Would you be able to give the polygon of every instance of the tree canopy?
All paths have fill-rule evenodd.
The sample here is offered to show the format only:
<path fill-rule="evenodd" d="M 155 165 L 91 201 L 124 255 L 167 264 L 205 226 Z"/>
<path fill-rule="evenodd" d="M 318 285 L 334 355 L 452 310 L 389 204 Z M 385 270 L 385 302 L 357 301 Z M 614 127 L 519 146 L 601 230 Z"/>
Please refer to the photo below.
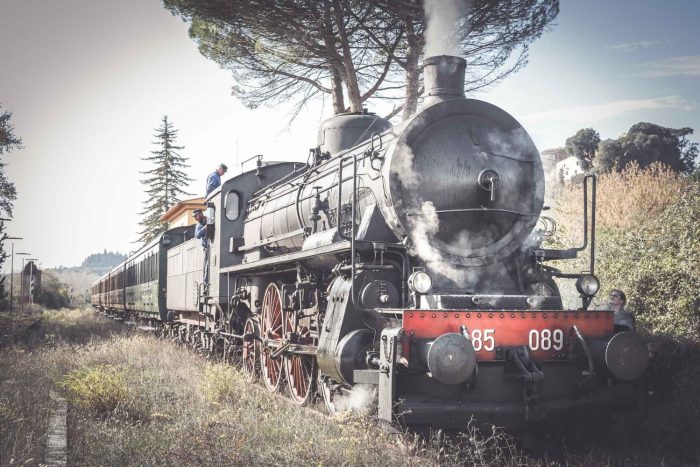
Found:
<path fill-rule="evenodd" d="M 575 157 L 581 162 L 581 167 L 588 172 L 592 167 L 594 158 L 599 144 L 601 142 L 599 133 L 592 128 L 580 129 L 575 135 L 574 135 L 566 139 L 565 148 L 566 152 Z"/>
<path fill-rule="evenodd" d="M 22 148 L 22 140 L 14 134 L 14 127 L 11 121 L 12 113 L 7 111 L 2 111 L 2 106 L 0 103 L 0 217 L 12 217 L 13 213 L 14 202 L 16 199 L 16 190 L 14 184 L 7 178 L 6 171 L 6 163 L 1 157 L 14 150 Z M 4 242 L 8 236 L 5 230 L 5 226 L 4 221 L 0 221 L 0 268 L 9 255 L 4 249 Z M 0 299 L 4 298 L 6 294 L 4 283 L 5 279 L 0 277 Z"/>
<path fill-rule="evenodd" d="M 192 181 L 182 169 L 187 168 L 186 158 L 177 153 L 185 147 L 174 145 L 178 132 L 168 120 L 167 116 L 164 116 L 155 136 L 156 140 L 152 143 L 160 149 L 151 151 L 152 156 L 141 159 L 153 163 L 155 167 L 142 173 L 148 177 L 141 181 L 148 188 L 144 191 L 149 197 L 144 203 L 144 211 L 140 214 L 145 216 L 140 225 L 145 228 L 139 232 L 140 237 L 138 242 L 147 243 L 156 237 L 167 229 L 167 225 L 160 221 L 160 217 L 173 205 L 179 201 L 182 195 L 191 195 L 182 189 Z"/>
<path fill-rule="evenodd" d="M 16 195 L 16 190 L 14 185 L 6 176 L 6 163 L 1 157 L 14 150 L 22 148 L 22 140 L 14 134 L 14 127 L 11 121 L 12 113 L 7 111 L 2 111 L 2 106 L 0 103 L 0 217 L 7 216 L 12 217 L 12 212 Z"/>
<path fill-rule="evenodd" d="M 334 112 L 361 111 L 364 103 L 371 97 L 404 101 L 395 108 L 408 118 L 415 111 L 421 90 L 420 60 L 425 50 L 426 16 L 422 0 L 292 0 L 277 2 L 263 0 L 163 0 L 167 9 L 190 23 L 190 35 L 197 43 L 202 54 L 232 72 L 236 82 L 232 93 L 250 108 L 293 100 L 298 111 L 312 98 L 326 95 L 332 98 Z M 467 62 L 466 91 L 473 90 L 494 83 L 523 66 L 527 60 L 529 44 L 538 38 L 559 12 L 559 0 L 474 0 L 457 20 L 464 26 L 458 38 L 460 52 Z"/>
<path fill-rule="evenodd" d="M 664 164 L 678 172 L 691 173 L 695 167 L 695 160 L 698 154 L 698 143 L 691 142 L 688 138 L 694 131 L 690 128 L 673 129 L 646 122 L 641 122 L 632 126 L 629 131 L 615 140 L 608 139 L 599 144 L 594 163 L 595 169 L 599 172 L 620 171 L 631 162 L 636 162 L 642 169 L 656 162 Z"/>

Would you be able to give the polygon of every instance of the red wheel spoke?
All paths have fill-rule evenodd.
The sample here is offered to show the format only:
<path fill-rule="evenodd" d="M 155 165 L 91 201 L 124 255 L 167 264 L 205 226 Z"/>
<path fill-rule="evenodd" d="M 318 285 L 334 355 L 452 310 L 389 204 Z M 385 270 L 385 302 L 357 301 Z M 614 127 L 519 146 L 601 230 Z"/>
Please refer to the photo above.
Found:
<path fill-rule="evenodd" d="M 264 338 L 271 339 L 275 341 L 281 341 L 282 336 L 280 332 L 283 324 L 279 297 L 279 290 L 273 282 L 267 288 L 263 300 L 262 316 L 263 326 L 263 333 Z M 274 352 L 273 348 L 268 348 L 265 352 L 261 352 L 261 363 L 263 368 L 264 382 L 269 391 L 277 391 L 281 378 L 281 360 L 271 358 L 271 352 Z"/>
<path fill-rule="evenodd" d="M 302 405 L 308 403 L 312 398 L 315 391 L 314 387 L 315 379 L 315 357 L 308 355 L 293 354 L 285 357 L 284 364 L 284 368 L 288 383 L 291 398 L 298 404 Z M 313 344 L 313 338 L 310 337 L 310 331 L 307 324 L 310 319 L 306 318 L 297 320 L 294 311 L 284 311 L 284 333 L 288 336 L 296 333 L 297 339 L 294 343 L 305 344 Z"/>

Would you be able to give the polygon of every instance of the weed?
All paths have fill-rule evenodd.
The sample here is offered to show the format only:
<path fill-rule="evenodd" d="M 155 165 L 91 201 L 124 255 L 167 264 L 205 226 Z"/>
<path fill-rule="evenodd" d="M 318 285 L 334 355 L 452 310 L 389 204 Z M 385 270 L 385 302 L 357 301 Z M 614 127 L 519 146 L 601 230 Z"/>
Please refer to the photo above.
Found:
<path fill-rule="evenodd" d="M 69 402 L 95 414 L 101 417 L 107 417 L 119 407 L 125 405 L 129 397 L 129 392 L 121 371 L 113 366 L 105 365 L 85 366 L 70 372 L 62 380 L 60 385 L 67 390 Z"/>
<path fill-rule="evenodd" d="M 229 366 L 222 364 L 214 364 L 210 363 L 205 366 L 201 388 L 203 394 L 207 400 L 217 403 L 226 402 L 235 403 L 245 389 L 245 381 L 240 373 Z"/>

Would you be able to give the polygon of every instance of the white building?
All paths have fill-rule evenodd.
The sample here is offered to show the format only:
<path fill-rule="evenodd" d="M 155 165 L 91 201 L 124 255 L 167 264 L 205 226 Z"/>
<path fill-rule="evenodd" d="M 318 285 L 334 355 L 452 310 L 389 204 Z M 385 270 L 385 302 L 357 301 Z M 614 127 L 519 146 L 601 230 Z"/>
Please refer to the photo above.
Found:
<path fill-rule="evenodd" d="M 573 156 L 569 156 L 556 164 L 552 175 L 557 182 L 570 182 L 574 183 L 579 181 L 584 176 L 585 172 L 581 165 L 581 161 L 577 158 Z"/>

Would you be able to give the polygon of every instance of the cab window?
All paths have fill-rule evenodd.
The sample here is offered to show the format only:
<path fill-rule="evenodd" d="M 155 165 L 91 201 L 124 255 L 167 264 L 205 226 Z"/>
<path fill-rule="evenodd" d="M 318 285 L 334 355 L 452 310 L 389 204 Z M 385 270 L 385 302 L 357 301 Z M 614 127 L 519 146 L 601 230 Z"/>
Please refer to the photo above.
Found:
<path fill-rule="evenodd" d="M 229 191 L 226 196 L 225 201 L 225 214 L 227 219 L 232 221 L 237 219 L 240 214 L 240 198 L 239 194 L 235 191 Z"/>

